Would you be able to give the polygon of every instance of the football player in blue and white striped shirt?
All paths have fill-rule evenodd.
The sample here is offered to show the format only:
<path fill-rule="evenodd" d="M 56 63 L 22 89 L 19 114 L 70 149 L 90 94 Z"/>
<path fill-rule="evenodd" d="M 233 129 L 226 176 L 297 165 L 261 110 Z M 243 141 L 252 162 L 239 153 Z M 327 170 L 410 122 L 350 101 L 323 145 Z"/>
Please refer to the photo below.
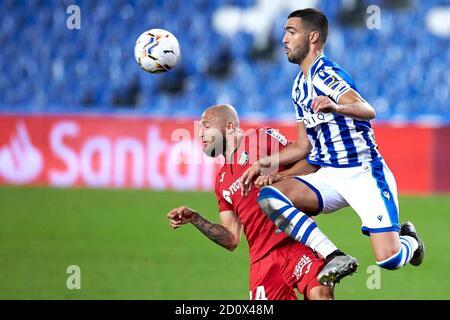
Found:
<path fill-rule="evenodd" d="M 244 195 L 254 180 L 257 185 L 264 186 L 268 180 L 260 174 L 265 167 L 284 166 L 304 158 L 310 163 L 321 167 L 316 173 L 284 180 L 262 188 L 258 200 L 261 208 L 282 231 L 321 254 L 329 262 L 319 275 L 319 282 L 332 285 L 343 277 L 357 271 L 357 260 L 341 252 L 318 228 L 311 215 L 333 212 L 350 205 L 361 218 L 363 235 L 369 235 L 377 263 L 380 267 L 395 270 L 407 264 L 420 265 L 424 256 L 424 245 L 410 221 L 399 226 L 399 215 L 396 183 L 394 177 L 379 152 L 369 120 L 375 118 L 375 112 L 371 105 L 362 98 L 352 78 L 337 64 L 326 57 L 323 51 L 328 32 L 328 23 L 324 14 L 315 8 L 293 11 L 287 19 L 283 41 L 288 60 L 300 66 L 300 71 L 294 82 L 292 93 L 298 129 L 298 139 L 279 153 L 271 156 L 262 158 L 245 172 L 241 178 L 241 187 Z"/>

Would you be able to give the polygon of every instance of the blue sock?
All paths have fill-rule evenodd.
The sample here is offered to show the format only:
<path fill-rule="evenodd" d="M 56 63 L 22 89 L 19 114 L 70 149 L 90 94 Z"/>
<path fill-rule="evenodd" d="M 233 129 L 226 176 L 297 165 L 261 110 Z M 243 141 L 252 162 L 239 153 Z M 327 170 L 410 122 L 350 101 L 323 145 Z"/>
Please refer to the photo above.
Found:
<path fill-rule="evenodd" d="M 377 261 L 377 265 L 381 267 L 389 270 L 393 270 L 398 269 L 406 265 L 411 259 L 415 251 L 418 247 L 417 240 L 412 237 L 408 236 L 400 236 L 400 241 L 401 247 L 399 251 L 395 254 L 387 259 L 382 261 Z"/>
<path fill-rule="evenodd" d="M 317 226 L 314 220 L 296 208 L 288 198 L 276 188 L 271 186 L 266 186 L 261 189 L 258 198 L 258 203 L 263 211 L 275 224 L 278 228 L 294 239 L 302 243 L 317 252 L 325 258 L 331 253 L 338 249 L 321 231 Z"/>

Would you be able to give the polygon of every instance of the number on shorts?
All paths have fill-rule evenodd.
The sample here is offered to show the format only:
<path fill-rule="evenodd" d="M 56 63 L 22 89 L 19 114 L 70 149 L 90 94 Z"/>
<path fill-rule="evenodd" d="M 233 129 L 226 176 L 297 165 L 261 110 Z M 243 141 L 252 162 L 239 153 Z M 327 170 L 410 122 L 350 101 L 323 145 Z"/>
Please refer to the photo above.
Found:
<path fill-rule="evenodd" d="M 269 300 L 267 299 L 265 291 L 264 286 L 258 286 L 256 289 L 255 295 L 255 299 L 253 300 Z M 250 295 L 250 300 L 252 300 L 252 291 L 249 291 Z"/>

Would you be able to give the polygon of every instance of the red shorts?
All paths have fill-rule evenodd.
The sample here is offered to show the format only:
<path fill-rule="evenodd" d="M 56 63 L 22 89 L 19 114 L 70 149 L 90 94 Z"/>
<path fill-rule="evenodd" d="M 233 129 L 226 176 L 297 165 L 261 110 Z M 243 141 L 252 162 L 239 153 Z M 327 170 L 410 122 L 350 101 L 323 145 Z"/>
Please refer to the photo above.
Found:
<path fill-rule="evenodd" d="M 296 288 L 306 298 L 310 290 L 315 287 L 321 285 L 317 280 L 317 275 L 324 266 L 325 261 L 317 256 L 313 251 L 302 244 L 298 242 L 287 239 L 275 247 L 266 255 L 261 259 L 250 265 L 250 300 L 298 300 L 294 288 Z"/>

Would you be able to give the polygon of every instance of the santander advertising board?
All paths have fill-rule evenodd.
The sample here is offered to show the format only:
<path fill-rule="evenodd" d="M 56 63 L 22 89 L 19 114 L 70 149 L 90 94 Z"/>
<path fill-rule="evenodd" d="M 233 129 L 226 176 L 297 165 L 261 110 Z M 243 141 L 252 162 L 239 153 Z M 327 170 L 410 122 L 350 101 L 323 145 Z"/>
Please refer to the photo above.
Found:
<path fill-rule="evenodd" d="M 80 186 L 106 188 L 140 188 L 186 190 L 213 190 L 216 171 L 221 165 L 221 159 L 212 159 L 203 155 L 201 143 L 198 139 L 198 124 L 189 120 L 174 120 L 135 118 L 124 118 L 88 116 L 1 116 L 0 121 L 0 184 L 33 185 L 45 185 L 65 187 Z"/>

